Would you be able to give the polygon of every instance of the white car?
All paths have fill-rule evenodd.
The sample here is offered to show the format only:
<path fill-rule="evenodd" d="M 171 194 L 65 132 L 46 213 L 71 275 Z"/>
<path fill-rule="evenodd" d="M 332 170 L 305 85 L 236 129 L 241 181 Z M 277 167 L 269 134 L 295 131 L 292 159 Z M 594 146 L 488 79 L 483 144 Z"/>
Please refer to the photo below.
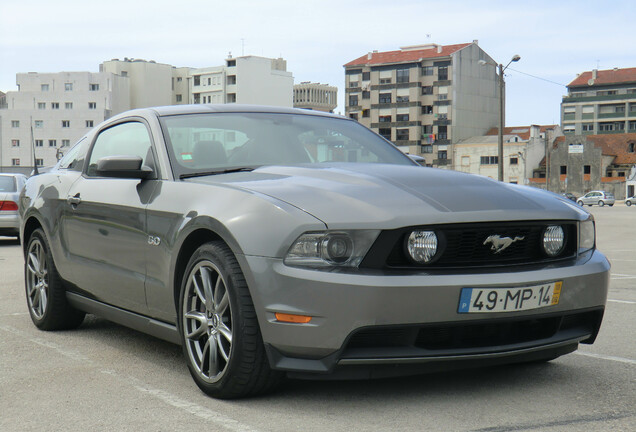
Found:
<path fill-rule="evenodd" d="M 636 197 L 633 196 L 628 198 L 625 201 L 625 205 L 627 206 L 631 206 L 632 204 L 636 204 Z"/>
<path fill-rule="evenodd" d="M 18 199 L 20 192 L 26 183 L 27 177 L 21 174 L 9 173 L 0 173 L 0 236 L 19 236 L 19 230 Z"/>
<path fill-rule="evenodd" d="M 603 207 L 604 205 L 613 206 L 615 202 L 615 198 L 613 194 L 609 192 L 601 191 L 591 191 L 586 194 L 578 199 L 577 202 L 580 206 L 587 205 L 589 206 L 596 205 Z"/>

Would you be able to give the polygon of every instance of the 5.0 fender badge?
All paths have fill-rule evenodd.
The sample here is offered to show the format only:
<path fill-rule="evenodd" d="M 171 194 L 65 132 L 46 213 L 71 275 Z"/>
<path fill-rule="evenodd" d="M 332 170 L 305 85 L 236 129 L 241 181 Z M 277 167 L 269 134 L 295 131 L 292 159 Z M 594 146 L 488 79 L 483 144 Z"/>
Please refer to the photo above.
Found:
<path fill-rule="evenodd" d="M 489 235 L 483 243 L 483 245 L 491 244 L 490 249 L 496 254 L 504 250 L 509 247 L 513 243 L 519 241 L 524 240 L 524 236 L 519 237 L 517 236 L 513 238 L 509 237 L 502 237 L 499 235 Z"/>
<path fill-rule="evenodd" d="M 151 245 L 157 246 L 161 243 L 161 239 L 158 237 L 149 235 L 148 240 L 148 244 Z"/>

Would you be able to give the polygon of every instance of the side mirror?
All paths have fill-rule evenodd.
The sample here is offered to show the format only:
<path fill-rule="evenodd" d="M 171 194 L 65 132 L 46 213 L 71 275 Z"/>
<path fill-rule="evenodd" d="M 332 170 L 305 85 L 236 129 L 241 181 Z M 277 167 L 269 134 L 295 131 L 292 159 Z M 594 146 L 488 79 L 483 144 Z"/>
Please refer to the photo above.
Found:
<path fill-rule="evenodd" d="M 96 164 L 96 174 L 103 177 L 126 178 L 130 178 L 145 179 L 150 177 L 155 173 L 152 169 L 146 166 L 142 166 L 142 158 L 138 156 L 107 156 L 98 160 Z"/>

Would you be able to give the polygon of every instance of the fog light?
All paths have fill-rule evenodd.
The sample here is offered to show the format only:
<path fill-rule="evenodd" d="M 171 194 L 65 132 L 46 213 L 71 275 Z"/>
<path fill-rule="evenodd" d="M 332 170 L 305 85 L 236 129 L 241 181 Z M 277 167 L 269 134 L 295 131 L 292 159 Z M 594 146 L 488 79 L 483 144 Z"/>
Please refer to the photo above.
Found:
<path fill-rule="evenodd" d="M 548 226 L 545 230 L 543 236 L 543 247 L 545 251 L 548 256 L 553 257 L 559 254 L 563 249 L 565 243 L 564 232 L 562 226 Z"/>
<path fill-rule="evenodd" d="M 438 249 L 438 238 L 434 231 L 413 231 L 410 235 L 407 242 L 407 250 L 412 260 L 421 264 L 425 264 L 430 262 L 436 254 Z"/>

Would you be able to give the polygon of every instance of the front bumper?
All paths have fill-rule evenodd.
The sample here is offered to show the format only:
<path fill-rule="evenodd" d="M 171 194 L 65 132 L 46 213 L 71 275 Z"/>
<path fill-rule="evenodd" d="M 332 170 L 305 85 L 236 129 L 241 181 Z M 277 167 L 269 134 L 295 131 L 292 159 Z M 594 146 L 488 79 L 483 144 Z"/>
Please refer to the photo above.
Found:
<path fill-rule="evenodd" d="M 391 275 L 379 272 L 350 273 L 317 271 L 285 266 L 280 259 L 246 256 L 240 257 L 251 271 L 246 274 L 272 367 L 283 370 L 305 372 L 332 372 L 337 365 L 417 363 L 444 360 L 474 360 L 536 354 L 549 355 L 572 351 L 579 342 L 592 342 L 599 329 L 609 285 L 609 262 L 600 252 L 594 251 L 580 257 L 574 262 L 556 264 L 540 269 L 487 273 L 438 274 L 434 275 L 408 273 Z M 552 281 L 563 281 L 559 305 L 527 311 L 480 314 L 461 314 L 457 312 L 461 288 L 466 287 L 514 287 L 540 284 Z M 535 337 L 502 339 L 493 336 L 492 341 L 431 347 L 413 342 L 431 330 L 444 332 L 471 329 L 478 333 L 498 323 L 512 328 L 508 332 L 518 332 L 517 327 L 530 323 L 540 329 Z M 276 312 L 313 316 L 309 324 L 293 324 L 278 322 L 275 317 Z M 365 332 L 377 343 L 366 346 L 360 342 Z M 577 321 L 580 325 L 559 327 L 567 319 Z"/>

